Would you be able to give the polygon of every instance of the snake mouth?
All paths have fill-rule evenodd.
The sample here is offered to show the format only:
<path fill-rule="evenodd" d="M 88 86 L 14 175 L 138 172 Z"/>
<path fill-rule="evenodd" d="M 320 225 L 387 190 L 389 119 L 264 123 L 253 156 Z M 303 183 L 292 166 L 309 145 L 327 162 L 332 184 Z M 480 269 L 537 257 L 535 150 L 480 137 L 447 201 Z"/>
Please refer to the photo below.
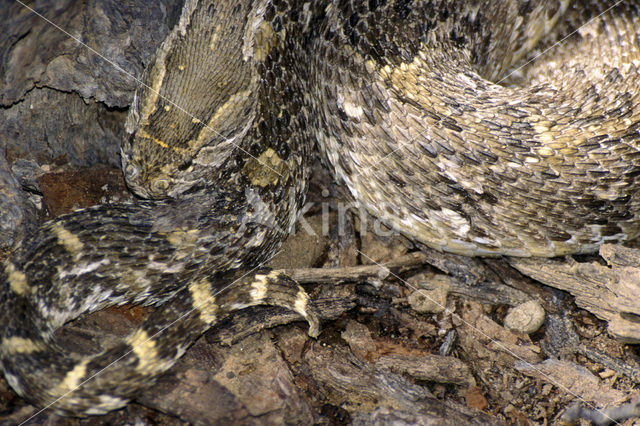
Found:
<path fill-rule="evenodd" d="M 139 196 L 148 199 L 156 199 L 154 200 L 164 199 L 170 197 L 170 189 L 172 186 L 171 182 L 168 176 L 161 175 L 157 176 L 144 176 L 138 173 L 138 177 L 128 181 L 128 184 L 131 190 Z"/>
<path fill-rule="evenodd" d="M 183 163 L 176 167 L 176 173 L 169 173 L 162 171 L 149 172 L 140 162 L 133 158 L 123 155 L 122 165 L 122 169 L 125 180 L 128 187 L 135 195 L 141 198 L 157 200 L 176 197 L 202 180 L 203 176 L 196 174 L 197 178 L 193 179 L 185 179 L 185 176 L 190 176 L 193 171 L 194 167 L 191 159 L 186 159 Z"/>
<path fill-rule="evenodd" d="M 168 177 L 163 175 L 157 176 L 151 176 L 143 171 L 141 167 L 132 161 L 123 161 L 123 174 L 128 187 L 133 193 L 142 198 L 149 199 L 159 199 L 166 198 L 170 186 L 170 181 Z"/>

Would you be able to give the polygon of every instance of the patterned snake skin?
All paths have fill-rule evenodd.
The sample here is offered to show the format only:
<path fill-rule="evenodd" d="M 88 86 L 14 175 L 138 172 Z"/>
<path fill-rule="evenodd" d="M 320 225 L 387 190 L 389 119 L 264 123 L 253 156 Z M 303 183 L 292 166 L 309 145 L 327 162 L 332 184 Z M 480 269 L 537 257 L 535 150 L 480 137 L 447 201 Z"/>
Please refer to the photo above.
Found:
<path fill-rule="evenodd" d="M 179 22 L 160 48 L 137 93 L 127 123 L 128 138 L 122 145 L 123 170 L 130 188 L 147 200 L 135 204 L 101 205 L 57 218 L 23 241 L 0 269 L 0 366 L 13 390 L 34 403 L 73 415 L 98 414 L 121 407 L 174 363 L 197 337 L 220 318 L 246 306 L 264 303 L 291 308 L 309 320 L 311 336 L 319 333 L 318 315 L 303 289 L 279 271 L 251 270 L 270 258 L 293 225 L 308 188 L 310 155 L 315 143 L 346 191 L 368 211 L 405 235 L 434 248 L 467 255 L 549 256 L 594 251 L 601 243 L 630 240 L 640 233 L 640 110 L 638 104 L 640 89 L 640 1 L 482 0 L 457 1 L 381 0 L 259 0 L 255 1 L 187 0 Z M 59 346 L 52 335 L 58 327 L 82 314 L 129 302 L 159 305 L 141 327 L 109 351 L 84 357 Z M 549 50 L 531 66 L 518 66 L 567 35 L 560 45 Z"/>

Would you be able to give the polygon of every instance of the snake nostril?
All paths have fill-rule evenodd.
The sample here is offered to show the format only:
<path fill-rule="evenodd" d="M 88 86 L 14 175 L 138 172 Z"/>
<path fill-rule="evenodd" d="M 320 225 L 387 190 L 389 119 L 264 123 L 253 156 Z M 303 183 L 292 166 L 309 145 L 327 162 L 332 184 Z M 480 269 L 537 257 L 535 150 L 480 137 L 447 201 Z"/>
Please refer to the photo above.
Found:
<path fill-rule="evenodd" d="M 165 193 L 166 191 L 169 187 L 169 181 L 165 179 L 159 179 L 154 181 L 153 181 L 151 185 L 151 189 L 155 192 L 160 193 Z"/>

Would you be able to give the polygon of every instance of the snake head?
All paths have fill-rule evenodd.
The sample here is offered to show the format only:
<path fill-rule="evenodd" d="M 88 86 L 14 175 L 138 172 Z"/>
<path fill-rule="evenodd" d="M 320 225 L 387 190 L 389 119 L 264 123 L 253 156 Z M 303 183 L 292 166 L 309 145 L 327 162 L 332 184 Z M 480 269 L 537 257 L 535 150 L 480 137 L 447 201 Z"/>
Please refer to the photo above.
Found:
<path fill-rule="evenodd" d="M 122 145 L 122 165 L 128 185 L 137 194 L 146 198 L 176 197 L 188 189 L 217 175 L 220 168 L 239 146 L 244 150 L 241 146 L 252 127 L 257 109 L 258 64 L 248 52 L 251 46 L 245 46 L 247 39 L 254 39 L 245 35 L 255 33 L 258 18 L 247 19 L 255 14 L 253 2 L 243 1 L 211 9 L 212 16 L 199 16 L 206 8 L 193 14 L 185 13 L 182 24 L 169 34 L 144 73 L 141 84 L 135 94 L 125 126 L 128 136 Z"/>
<path fill-rule="evenodd" d="M 141 197 L 151 199 L 161 199 L 177 196 L 195 183 L 188 177 L 193 168 L 191 157 L 172 149 L 165 144 L 161 144 L 141 128 L 131 135 L 121 148 L 122 168 L 126 182 L 130 189 Z"/>

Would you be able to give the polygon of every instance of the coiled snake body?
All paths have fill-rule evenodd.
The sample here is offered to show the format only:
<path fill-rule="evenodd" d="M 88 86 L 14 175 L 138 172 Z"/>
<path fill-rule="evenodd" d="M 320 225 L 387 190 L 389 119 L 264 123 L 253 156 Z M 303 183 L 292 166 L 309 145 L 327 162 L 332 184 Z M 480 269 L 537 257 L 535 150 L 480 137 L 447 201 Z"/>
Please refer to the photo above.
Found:
<path fill-rule="evenodd" d="M 257 303 L 277 304 L 296 310 L 310 322 L 310 335 L 319 332 L 316 312 L 302 289 L 281 273 L 249 269 L 270 258 L 292 225 L 308 188 L 310 154 L 315 143 L 351 197 L 395 230 L 433 248 L 469 255 L 549 256 L 594 251 L 601 243 L 631 240 L 640 232 L 639 74 L 640 2 L 527 0 L 420 1 L 402 0 L 221 1 L 187 0 L 179 23 L 160 48 L 134 101 L 126 127 L 131 136 L 122 145 L 123 170 L 131 189 L 148 200 L 135 204 L 105 205 L 79 211 L 46 223 L 15 250 L 0 270 L 0 365 L 10 385 L 24 398 L 68 414 L 99 414 L 122 406 L 175 362 L 197 336 L 227 313 Z M 128 301 L 160 305 L 140 328 L 110 350 L 86 358 L 58 346 L 52 336 L 56 328 L 81 314 Z M 530 57 L 567 34 L 572 35 L 518 75 L 528 82 L 526 86 L 496 84 Z"/>

